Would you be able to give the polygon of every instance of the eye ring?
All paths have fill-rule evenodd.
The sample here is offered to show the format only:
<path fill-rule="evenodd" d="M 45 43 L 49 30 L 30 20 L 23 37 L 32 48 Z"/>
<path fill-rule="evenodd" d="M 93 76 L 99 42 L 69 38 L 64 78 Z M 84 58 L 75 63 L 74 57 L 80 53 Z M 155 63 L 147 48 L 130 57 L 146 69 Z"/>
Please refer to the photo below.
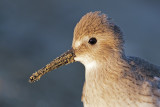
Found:
<path fill-rule="evenodd" d="M 89 39 L 88 43 L 92 45 L 96 44 L 97 40 L 95 37 L 93 37 Z"/>

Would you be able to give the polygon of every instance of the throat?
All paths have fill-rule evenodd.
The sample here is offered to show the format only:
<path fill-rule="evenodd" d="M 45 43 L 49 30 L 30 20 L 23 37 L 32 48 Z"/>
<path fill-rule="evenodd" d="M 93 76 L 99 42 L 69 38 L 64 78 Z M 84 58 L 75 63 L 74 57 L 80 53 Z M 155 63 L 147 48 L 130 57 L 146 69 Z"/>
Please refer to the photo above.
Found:
<path fill-rule="evenodd" d="M 97 70 L 99 68 L 99 64 L 95 61 L 92 61 L 92 62 L 85 64 L 86 72 L 89 72 Z"/>
<path fill-rule="evenodd" d="M 118 56 L 116 56 L 109 58 L 108 56 L 107 60 L 105 59 L 99 60 L 101 61 L 96 61 L 94 60 L 90 62 L 84 64 L 85 66 L 85 78 L 86 82 L 97 82 L 95 83 L 99 82 L 101 85 L 104 82 L 108 82 L 112 81 L 112 82 L 116 81 L 124 75 L 124 71 L 127 71 L 128 67 L 128 65 L 126 61 L 123 57 L 116 55 Z"/>
<path fill-rule="evenodd" d="M 92 105 L 88 107 L 98 107 L 101 105 L 102 105 L 101 107 L 104 107 L 109 106 L 108 103 L 112 104 L 113 102 L 110 101 L 115 101 L 118 99 L 122 99 L 120 98 L 124 96 L 124 94 L 121 95 L 123 96 L 118 97 L 117 95 L 122 92 L 123 93 L 126 93 L 126 90 L 121 90 L 122 87 L 126 85 L 124 83 L 123 85 L 122 79 L 121 79 L 124 74 L 124 72 L 127 67 L 125 67 L 126 63 L 126 61 L 121 58 L 122 59 L 116 59 L 112 58 L 112 60 L 101 60 L 101 62 L 94 61 L 85 65 L 85 83 L 83 89 L 83 91 L 82 100 L 84 104 Z M 111 105 L 110 107 L 112 107 Z"/>
<path fill-rule="evenodd" d="M 85 80 L 87 81 L 92 79 L 96 79 L 97 76 L 96 76 L 101 67 L 100 68 L 100 64 L 96 61 L 92 61 L 92 62 L 85 64 Z"/>

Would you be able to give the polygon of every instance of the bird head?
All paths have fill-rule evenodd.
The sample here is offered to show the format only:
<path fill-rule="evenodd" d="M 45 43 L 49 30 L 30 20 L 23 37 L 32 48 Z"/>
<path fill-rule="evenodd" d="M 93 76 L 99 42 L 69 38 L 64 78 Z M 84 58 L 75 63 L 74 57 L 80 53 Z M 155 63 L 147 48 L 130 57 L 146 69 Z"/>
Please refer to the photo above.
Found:
<path fill-rule="evenodd" d="M 114 53 L 123 51 L 123 41 L 122 34 L 118 26 L 110 22 L 109 21 L 106 15 L 98 11 L 94 12 L 92 12 L 88 13 L 82 17 L 80 21 L 77 24 L 74 30 L 74 34 L 72 46 L 72 49 L 63 54 L 59 57 L 54 60 L 50 63 L 46 65 L 47 66 L 43 68 L 34 73 L 33 74 L 30 78 L 30 82 L 33 82 L 40 79 L 40 77 L 46 73 L 59 67 L 73 62 L 78 61 L 84 64 L 85 66 L 90 63 L 97 61 L 101 62 L 102 60 L 106 59 Z"/>
<path fill-rule="evenodd" d="M 72 46 L 75 53 L 75 60 L 78 61 L 79 61 L 85 65 L 94 61 L 100 61 L 100 62 L 113 54 L 113 53 L 118 52 L 123 50 L 123 41 L 122 34 L 118 26 L 117 26 L 109 21 L 106 15 L 98 11 L 94 12 L 87 13 L 85 16 L 84 15 L 81 19 L 77 24 L 74 30 L 74 36 Z"/>

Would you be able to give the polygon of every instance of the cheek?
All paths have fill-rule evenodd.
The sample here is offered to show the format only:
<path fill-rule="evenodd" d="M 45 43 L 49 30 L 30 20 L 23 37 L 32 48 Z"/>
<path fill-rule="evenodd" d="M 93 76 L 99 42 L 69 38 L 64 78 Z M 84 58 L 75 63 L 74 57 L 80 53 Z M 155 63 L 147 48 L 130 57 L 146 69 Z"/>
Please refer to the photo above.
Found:
<path fill-rule="evenodd" d="M 80 50 L 76 50 L 75 53 L 76 57 L 75 58 L 76 61 L 80 61 L 81 62 L 85 60 L 87 57 L 88 59 L 88 53 L 87 55 L 86 51 Z"/>
<path fill-rule="evenodd" d="M 91 58 L 91 56 L 90 58 L 91 54 L 89 50 L 87 50 L 86 46 L 81 46 L 77 49 L 75 49 L 75 53 L 76 57 L 74 58 L 76 62 L 77 61 L 78 61 L 84 64 L 88 62 Z"/>
<path fill-rule="evenodd" d="M 87 54 L 88 50 L 88 47 L 84 44 L 81 45 L 74 49 L 75 51 L 76 56 L 84 55 Z"/>

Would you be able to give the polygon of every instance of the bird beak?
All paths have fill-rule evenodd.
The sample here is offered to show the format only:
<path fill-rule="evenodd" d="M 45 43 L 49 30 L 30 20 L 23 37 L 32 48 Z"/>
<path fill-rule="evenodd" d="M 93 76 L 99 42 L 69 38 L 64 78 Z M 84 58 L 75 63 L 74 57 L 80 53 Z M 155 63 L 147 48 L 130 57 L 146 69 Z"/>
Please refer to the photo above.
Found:
<path fill-rule="evenodd" d="M 61 66 L 75 62 L 74 58 L 75 56 L 74 50 L 72 49 L 69 50 L 63 54 L 59 57 L 58 57 L 44 67 L 36 72 L 32 74 L 32 75 L 29 80 L 30 83 L 32 83 L 36 81 L 40 80 L 41 77 L 45 74 L 51 71 L 60 67 Z"/>

